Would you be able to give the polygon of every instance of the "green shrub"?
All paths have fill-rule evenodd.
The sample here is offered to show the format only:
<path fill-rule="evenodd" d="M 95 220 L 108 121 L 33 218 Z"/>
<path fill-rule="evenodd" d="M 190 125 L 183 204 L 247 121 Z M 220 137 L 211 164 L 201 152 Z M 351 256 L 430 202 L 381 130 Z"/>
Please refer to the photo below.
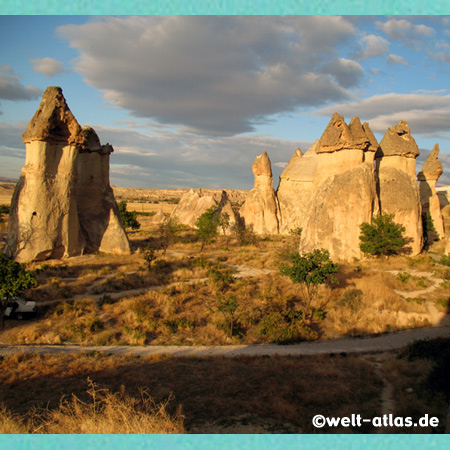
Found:
<path fill-rule="evenodd" d="M 402 282 L 403 283 L 407 283 L 407 281 L 411 278 L 411 274 L 410 274 L 407 272 L 399 272 L 397 276 L 397 280 Z"/>
<path fill-rule="evenodd" d="M 353 311 L 359 311 L 362 305 L 363 293 L 360 289 L 353 288 L 345 292 L 343 297 L 339 301 L 339 305 L 347 307 Z"/>
<path fill-rule="evenodd" d="M 307 340 L 314 340 L 318 338 L 317 333 L 310 327 L 304 323 L 303 313 L 290 309 L 286 309 L 282 311 L 273 311 L 263 317 L 257 328 L 258 332 L 263 336 L 267 337 L 272 342 L 280 344 L 290 344 Z"/>
<path fill-rule="evenodd" d="M 406 228 L 394 222 L 394 214 L 388 214 L 384 213 L 378 217 L 372 219 L 372 224 L 366 223 L 361 224 L 360 247 L 361 251 L 366 254 L 379 257 L 384 256 L 395 255 L 405 249 L 406 239 L 402 236 L 406 229 Z"/>

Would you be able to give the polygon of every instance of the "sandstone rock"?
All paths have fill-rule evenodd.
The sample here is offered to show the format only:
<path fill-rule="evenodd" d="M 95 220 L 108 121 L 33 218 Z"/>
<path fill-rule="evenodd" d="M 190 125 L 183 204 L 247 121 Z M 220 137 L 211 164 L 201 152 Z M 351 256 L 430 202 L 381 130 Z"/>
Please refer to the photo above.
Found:
<path fill-rule="evenodd" d="M 180 223 L 188 226 L 194 228 L 198 218 L 210 208 L 215 206 L 216 210 L 215 214 L 228 213 L 230 220 L 230 225 L 234 225 L 236 222 L 236 217 L 226 191 L 222 190 L 220 198 L 219 200 L 213 191 L 209 195 L 205 195 L 203 189 L 192 189 L 185 194 L 172 212 L 171 218 L 176 218 Z"/>
<path fill-rule="evenodd" d="M 117 254 L 129 253 L 130 249 L 128 239 L 121 223 L 120 214 L 110 183 L 109 175 L 110 161 L 110 154 L 114 151 L 110 144 L 102 145 L 95 131 L 89 127 L 84 127 L 83 132 L 86 137 L 84 148 L 79 149 L 78 164 L 78 181 L 77 198 L 78 216 L 86 252 L 91 253 L 98 251 Z"/>
<path fill-rule="evenodd" d="M 418 185 L 416 180 L 415 159 L 419 154 L 419 150 L 413 138 L 410 134 L 409 128 L 406 122 L 400 121 L 398 125 L 388 129 L 380 144 L 380 148 L 376 155 L 376 169 L 378 174 L 380 202 L 381 209 L 389 214 L 395 214 L 395 221 L 406 228 L 405 237 L 410 241 L 408 245 L 411 249 L 411 257 L 419 254 L 423 247 L 423 235 L 421 214 L 422 210 Z"/>
<path fill-rule="evenodd" d="M 229 218 L 229 227 L 226 231 L 226 234 L 231 234 L 233 228 L 238 221 L 238 218 L 233 209 L 227 193 L 224 189 L 222 192 L 222 196 L 218 205 L 217 209 L 215 213 L 216 216 L 222 214 L 228 214 Z"/>
<path fill-rule="evenodd" d="M 437 235 L 440 239 L 444 238 L 444 227 L 440 204 L 436 189 L 436 183 L 443 171 L 442 165 L 438 158 L 439 150 L 439 145 L 436 144 L 425 162 L 422 169 L 418 174 L 418 178 L 420 182 L 420 197 L 423 213 L 430 213 Z"/>
<path fill-rule="evenodd" d="M 194 228 L 198 217 L 212 207 L 219 205 L 212 195 L 204 195 L 204 194 L 202 189 L 192 189 L 185 194 L 184 194 L 177 205 L 172 212 L 170 218 L 175 218 L 182 224 Z"/>
<path fill-rule="evenodd" d="M 163 212 L 163 208 L 159 209 L 155 215 L 151 217 L 151 222 L 158 225 L 162 224 L 166 221 L 166 217 Z"/>
<path fill-rule="evenodd" d="M 280 182 L 276 193 L 279 203 L 281 218 L 279 230 L 280 234 L 288 234 L 292 230 L 303 227 L 303 223 L 305 219 L 305 209 L 311 198 L 313 190 L 313 182 L 317 168 L 317 154 L 315 151 L 319 141 L 316 141 L 304 155 L 297 149 L 286 167 L 280 176 Z"/>
<path fill-rule="evenodd" d="M 373 215 L 379 214 L 379 207 L 376 186 L 376 179 L 373 164 L 369 164 L 367 154 L 374 153 L 376 146 L 376 141 L 373 135 L 369 138 L 367 124 L 365 130 L 357 117 L 353 118 L 348 127 L 340 114 L 334 114 L 316 147 L 317 159 L 317 167 L 312 184 L 310 200 L 304 210 L 305 215 L 299 250 L 309 252 L 320 247 L 328 250 L 332 259 L 348 261 L 362 256 L 359 246 L 360 225 L 364 222 L 370 222 Z"/>
<path fill-rule="evenodd" d="M 279 221 L 281 217 L 278 200 L 273 187 L 273 182 L 270 159 L 265 151 L 263 154 L 256 157 L 252 165 L 252 170 L 255 177 L 254 187 L 248 195 L 245 202 L 240 209 L 239 213 L 244 222 L 246 227 L 251 227 L 255 233 L 262 234 L 277 234 L 279 231 Z"/>
<path fill-rule="evenodd" d="M 41 260 L 79 255 L 94 242 L 98 242 L 101 235 L 93 236 L 89 230 L 98 226 L 104 227 L 105 233 L 101 236 L 101 248 L 129 250 L 128 242 L 121 226 L 117 221 L 116 205 L 109 186 L 109 153 L 113 150 L 108 146 L 101 146 L 94 132 L 82 129 L 72 114 L 62 94 L 62 89 L 50 86 L 45 92 L 40 106 L 23 136 L 23 140 L 26 145 L 26 160 L 14 193 L 11 204 L 11 210 L 5 253 L 19 261 Z M 102 226 L 91 222 L 95 217 L 87 217 L 83 211 L 94 210 L 105 215 Z M 97 155 L 92 158 L 87 156 L 88 163 L 83 164 L 79 157 L 81 152 Z M 99 161 L 103 151 L 106 156 L 107 166 Z M 82 213 L 79 218 L 80 204 Z M 82 168 L 80 177 L 80 163 Z"/>
<path fill-rule="evenodd" d="M 419 154 L 419 149 L 413 137 L 411 136 L 408 124 L 404 121 L 400 121 L 399 124 L 388 129 L 380 143 L 380 147 L 377 152 L 376 159 L 386 156 L 402 156 L 415 159 Z"/>

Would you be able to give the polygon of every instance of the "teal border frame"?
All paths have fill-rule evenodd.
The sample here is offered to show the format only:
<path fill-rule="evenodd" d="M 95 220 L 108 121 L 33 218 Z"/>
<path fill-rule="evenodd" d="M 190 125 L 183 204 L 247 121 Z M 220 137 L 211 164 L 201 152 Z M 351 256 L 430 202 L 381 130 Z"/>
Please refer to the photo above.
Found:
<path fill-rule="evenodd" d="M 370 3 L 366 0 L 323 0 L 316 2 L 309 0 L 280 0 L 276 2 L 272 0 L 198 0 L 194 1 L 172 0 L 76 0 L 64 4 L 61 0 L 0 0 L 0 15 L 197 15 L 283 15 L 321 15 L 325 14 L 358 15 L 400 14 L 405 15 L 443 15 L 450 14 L 450 3 L 445 0 L 436 0 L 432 3 L 418 0 L 374 0 Z M 449 435 L 395 435 L 266 435 L 184 435 L 180 436 L 116 435 L 0 435 L 0 446 L 2 450 L 49 450 L 55 448 L 77 450 L 129 449 L 138 450 L 150 448 L 157 450 L 176 449 L 197 450 L 256 449 L 261 450 L 346 449 L 350 450 L 364 448 L 369 450 L 384 449 L 409 450 L 412 446 L 427 449 L 450 448 Z"/>
<path fill-rule="evenodd" d="M 60 0 L 0 0 L 0 14 L 5 15 L 66 15 L 94 14 L 107 15 L 234 15 L 240 14 L 247 15 L 259 14 L 264 15 L 295 15 L 299 14 L 310 15 L 334 14 L 349 15 L 376 15 L 380 14 L 425 15 L 444 15 L 450 11 L 449 1 L 443 0 L 435 0 L 431 2 L 423 2 L 419 0 L 373 0 L 369 2 L 365 0 L 321 0 L 317 1 L 307 0 L 253 0 L 124 0 L 73 0 L 69 3 L 64 3 Z"/>

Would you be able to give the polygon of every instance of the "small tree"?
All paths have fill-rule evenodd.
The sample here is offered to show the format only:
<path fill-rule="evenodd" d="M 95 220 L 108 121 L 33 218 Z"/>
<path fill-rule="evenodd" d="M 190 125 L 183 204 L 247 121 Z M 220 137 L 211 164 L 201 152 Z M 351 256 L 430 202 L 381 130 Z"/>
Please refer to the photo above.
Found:
<path fill-rule="evenodd" d="M 436 235 L 436 228 L 435 230 L 434 222 L 430 213 L 426 212 L 427 213 L 422 213 L 422 218 L 423 234 L 425 245 L 427 245 L 432 234 Z M 435 239 L 438 240 L 438 238 Z"/>
<path fill-rule="evenodd" d="M 144 259 L 147 263 L 148 266 L 148 270 L 151 270 L 151 267 L 152 263 L 156 258 L 155 250 L 149 247 L 147 247 L 144 252 L 144 256 L 143 254 Z"/>
<path fill-rule="evenodd" d="M 32 288 L 36 285 L 36 280 L 30 272 L 26 271 L 24 266 L 14 261 L 9 259 L 4 255 L 0 253 L 0 328 L 3 328 L 3 316 L 8 304 L 17 296 L 25 290 Z"/>
<path fill-rule="evenodd" d="M 171 245 L 177 240 L 180 233 L 182 229 L 182 225 L 178 221 L 178 220 L 174 218 L 170 218 L 159 226 L 158 233 L 158 237 L 161 249 L 162 248 L 164 257 L 168 248 Z"/>
<path fill-rule="evenodd" d="M 394 222 L 394 214 L 383 213 L 378 217 L 372 219 L 372 224 L 364 223 L 360 225 L 361 232 L 360 239 L 360 248 L 363 253 L 379 257 L 383 255 L 387 257 L 397 254 L 402 250 L 406 243 L 406 239 L 402 235 L 406 228 Z"/>
<path fill-rule="evenodd" d="M 235 295 L 229 295 L 227 298 L 223 297 L 218 299 L 217 310 L 223 314 L 225 322 L 225 327 L 229 337 L 233 337 L 234 326 L 236 322 L 236 318 L 235 316 L 237 311 L 239 307 L 238 302 Z"/>
<path fill-rule="evenodd" d="M 136 218 L 137 214 L 135 211 L 127 211 L 127 202 L 125 201 L 121 201 L 118 205 L 120 213 L 122 224 L 125 228 L 130 228 L 133 230 L 137 230 L 140 228 L 140 224 L 137 220 Z"/>
<path fill-rule="evenodd" d="M 280 268 L 280 273 L 290 278 L 294 283 L 299 284 L 304 302 L 303 312 L 305 320 L 311 310 L 311 303 L 317 294 L 319 286 L 325 283 L 331 277 L 328 277 L 338 271 L 338 265 L 333 263 L 330 258 L 328 251 L 323 249 L 317 249 L 310 253 L 301 254 L 298 252 L 291 253 L 287 258 L 291 261 L 291 265 L 284 264 Z M 335 279 L 331 278 L 332 282 Z"/>
<path fill-rule="evenodd" d="M 226 233 L 227 231 L 230 227 L 230 216 L 228 213 L 224 212 L 219 215 L 218 220 L 218 224 L 221 229 L 226 240 L 226 247 L 228 247 L 228 237 Z"/>
<path fill-rule="evenodd" d="M 214 206 L 210 208 L 197 219 L 196 223 L 197 231 L 197 235 L 202 243 L 200 252 L 203 251 L 204 245 L 211 243 L 214 237 L 217 236 L 217 230 L 219 222 L 219 218 L 215 214 L 217 208 Z"/>

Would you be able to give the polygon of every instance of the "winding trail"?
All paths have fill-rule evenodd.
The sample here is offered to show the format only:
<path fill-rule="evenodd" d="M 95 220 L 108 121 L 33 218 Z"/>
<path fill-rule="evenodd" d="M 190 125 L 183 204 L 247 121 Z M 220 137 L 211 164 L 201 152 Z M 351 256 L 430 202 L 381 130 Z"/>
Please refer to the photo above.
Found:
<path fill-rule="evenodd" d="M 62 345 L 0 345 L 0 357 L 16 353 L 57 354 L 57 353 L 66 354 L 98 352 L 109 354 L 144 356 L 149 355 L 168 355 L 176 357 L 228 357 L 251 356 L 292 356 L 345 353 L 362 353 L 394 350 L 402 348 L 417 340 L 430 339 L 440 337 L 450 338 L 450 326 L 442 327 L 422 328 L 380 335 L 375 337 L 353 338 L 348 338 L 324 341 L 305 342 L 286 346 L 273 344 L 265 345 L 240 345 L 218 346 L 135 346 L 94 346 Z"/>

